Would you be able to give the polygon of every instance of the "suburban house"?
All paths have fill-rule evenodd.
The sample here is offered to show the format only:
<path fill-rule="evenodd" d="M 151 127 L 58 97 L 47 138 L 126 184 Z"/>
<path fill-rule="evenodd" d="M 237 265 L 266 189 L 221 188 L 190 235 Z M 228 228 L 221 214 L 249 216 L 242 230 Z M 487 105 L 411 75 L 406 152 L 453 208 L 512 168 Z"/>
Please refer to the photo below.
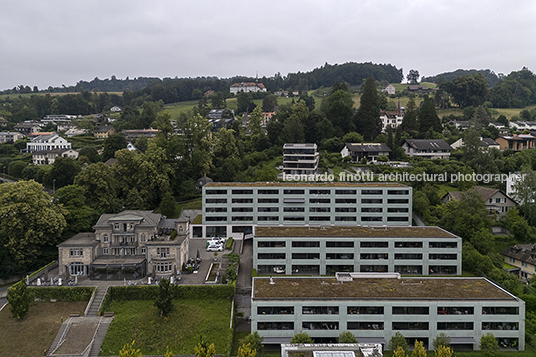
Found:
<path fill-rule="evenodd" d="M 9 123 L 5 118 L 0 116 L 0 126 L 2 127 L 6 127 Z"/>
<path fill-rule="evenodd" d="M 41 151 L 45 151 L 57 149 L 71 149 L 71 143 L 57 134 L 53 133 L 52 134 L 35 136 L 36 137 L 31 138 L 31 141 L 27 143 L 26 151 L 29 152 Z"/>
<path fill-rule="evenodd" d="M 467 121 L 452 120 L 447 123 L 447 124 L 453 126 L 460 131 L 463 131 L 469 128 L 469 122 Z"/>
<path fill-rule="evenodd" d="M 404 116 L 401 111 L 399 106 L 397 111 L 380 111 L 380 119 L 382 123 L 382 132 L 386 132 L 387 128 L 389 126 L 393 129 L 395 129 L 402 124 L 402 123 Z"/>
<path fill-rule="evenodd" d="M 536 146 L 536 137 L 529 134 L 516 134 L 508 136 L 501 136 L 494 140 L 500 145 L 500 150 L 510 149 L 514 151 L 520 151 L 533 148 Z"/>
<path fill-rule="evenodd" d="M 112 135 L 116 134 L 115 128 L 113 126 L 109 125 L 101 125 L 94 130 L 94 137 L 99 139 L 103 139 L 107 138 Z"/>
<path fill-rule="evenodd" d="M 518 131 L 519 131 L 530 130 L 528 131 L 536 130 L 536 122 L 524 121 L 510 121 L 509 124 L 510 128 L 512 128 Z"/>
<path fill-rule="evenodd" d="M 187 262 L 189 254 L 189 221 L 185 219 L 166 219 L 163 215 L 146 211 L 127 211 L 116 214 L 103 214 L 93 228 L 95 233 L 80 233 L 57 246 L 59 251 L 59 273 L 64 276 L 75 275 L 84 275 L 93 280 L 110 280 L 139 279 L 148 275 L 154 277 L 166 277 L 175 276 L 181 269 L 183 263 Z"/>
<path fill-rule="evenodd" d="M 25 136 L 24 135 L 18 132 L 0 132 L 0 143 L 13 143 L 23 138 Z"/>
<path fill-rule="evenodd" d="M 54 124 L 63 123 L 71 123 L 72 119 L 74 119 L 77 117 L 74 115 L 64 115 L 54 114 L 52 115 L 46 115 L 42 120 L 42 122 L 46 124 L 51 123 L 56 123 Z"/>
<path fill-rule="evenodd" d="M 529 244 L 520 244 L 512 246 L 501 252 L 504 257 L 504 262 L 516 267 L 512 269 L 506 269 L 510 272 L 518 276 L 523 282 L 528 282 L 536 272 L 536 243 L 531 243 Z"/>
<path fill-rule="evenodd" d="M 221 117 L 223 116 L 224 109 L 212 109 L 208 114 L 208 123 L 213 125 L 212 126 L 212 130 L 218 130 L 232 124 L 234 120 L 234 110 L 230 110 L 232 111 L 232 118 L 225 118 Z"/>
<path fill-rule="evenodd" d="M 29 134 L 38 132 L 41 130 L 42 124 L 36 121 L 31 121 L 33 122 L 25 122 L 17 124 L 14 128 L 17 131 L 25 135 L 29 135 Z"/>
<path fill-rule="evenodd" d="M 260 83 L 250 82 L 243 82 L 239 83 L 235 83 L 230 86 L 230 93 L 235 95 L 241 92 L 265 92 L 267 91 L 264 85 L 265 84 Z"/>
<path fill-rule="evenodd" d="M 481 337 L 489 332 L 493 333 L 501 349 L 525 351 L 525 302 L 489 280 L 481 277 L 402 277 L 397 273 L 337 273 L 335 277 L 254 277 L 252 284 L 251 309 L 251 332 L 258 332 L 264 339 L 263 344 L 288 344 L 293 336 L 303 331 L 313 338 L 327 342 L 335 342 L 342 331 L 349 331 L 354 334 L 360 343 L 374 343 L 386 345 L 396 332 L 400 332 L 411 344 L 416 340 L 422 341 L 425 349 L 432 349 L 432 341 L 438 334 L 443 333 L 449 336 L 453 349 L 478 350 Z"/>
<path fill-rule="evenodd" d="M 143 129 L 123 130 L 122 132 L 126 140 L 133 140 L 141 136 L 144 136 L 148 138 L 152 138 L 156 136 L 156 135 L 159 131 L 158 129 L 154 129 L 151 128 L 147 129 Z"/>
<path fill-rule="evenodd" d="M 490 138 L 484 138 L 480 137 L 481 143 L 481 149 L 484 151 L 488 151 L 493 148 L 500 150 L 500 145 L 494 140 Z M 461 138 L 449 146 L 456 150 L 464 146 L 464 142 L 463 138 Z"/>
<path fill-rule="evenodd" d="M 74 124 L 70 123 L 59 123 L 57 126 L 57 131 L 67 131 L 71 129 L 78 128 L 78 126 Z"/>
<path fill-rule="evenodd" d="M 77 159 L 79 155 L 78 151 L 71 149 L 54 149 L 52 150 L 46 150 L 36 151 L 32 153 L 32 160 L 33 164 L 38 165 L 53 165 L 57 157 L 68 157 L 75 160 Z"/>
<path fill-rule="evenodd" d="M 202 189 L 203 214 L 195 218 L 192 224 L 192 238 L 200 238 L 216 236 L 241 238 L 245 235 L 254 234 L 256 227 L 273 225 L 292 226 L 354 226 L 358 225 L 377 226 L 410 226 L 412 217 L 412 187 L 396 183 L 320 182 L 315 183 L 273 182 L 242 183 L 237 182 L 208 182 Z"/>
<path fill-rule="evenodd" d="M 84 129 L 72 128 L 67 130 L 66 130 L 64 134 L 68 137 L 71 137 L 84 134 L 87 133 L 87 129 Z"/>
<path fill-rule="evenodd" d="M 318 172 L 319 158 L 319 154 L 317 151 L 317 145 L 309 143 L 301 144 L 295 144 L 285 143 L 283 149 L 283 172 L 286 174 L 307 174 L 305 175 L 315 174 Z"/>
<path fill-rule="evenodd" d="M 393 95 L 397 92 L 396 91 L 395 87 L 391 84 L 387 85 L 389 86 L 384 87 L 381 91 L 387 93 L 389 95 Z"/>
<path fill-rule="evenodd" d="M 294 226 L 258 226 L 253 237 L 253 267 L 259 274 L 314 275 L 333 275 L 337 272 L 395 272 L 406 275 L 462 275 L 462 242 L 461 238 L 438 227 L 430 227 L 392 226 L 388 227 L 366 226 L 326 226 L 316 227 Z"/>
<path fill-rule="evenodd" d="M 370 161 L 375 162 L 379 156 L 389 156 L 391 149 L 384 143 L 347 143 L 341 151 L 341 156 L 344 158 L 350 156 L 353 162 L 358 162 L 365 158 L 366 158 L 367 162 Z"/>
<path fill-rule="evenodd" d="M 452 148 L 445 140 L 441 139 L 406 139 L 402 145 L 406 155 L 413 157 L 421 157 L 425 159 L 449 159 Z"/>
<path fill-rule="evenodd" d="M 118 106 L 114 106 L 110 108 L 110 111 L 113 112 L 120 112 L 122 109 Z"/>
<path fill-rule="evenodd" d="M 517 206 L 517 203 L 501 191 L 498 189 L 490 188 L 479 186 L 475 186 L 474 188 L 480 195 L 486 206 L 486 208 L 490 214 L 497 214 L 498 218 L 504 217 L 509 210 Z M 463 192 L 457 191 L 448 192 L 443 198 L 441 202 L 446 203 L 452 200 L 459 201 Z"/>

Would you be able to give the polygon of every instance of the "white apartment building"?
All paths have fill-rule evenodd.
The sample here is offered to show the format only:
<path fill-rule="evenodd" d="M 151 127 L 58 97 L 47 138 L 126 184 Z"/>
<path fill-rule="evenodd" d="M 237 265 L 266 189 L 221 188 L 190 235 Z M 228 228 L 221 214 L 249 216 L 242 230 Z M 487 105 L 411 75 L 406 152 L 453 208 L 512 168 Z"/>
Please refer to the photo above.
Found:
<path fill-rule="evenodd" d="M 71 143 L 57 134 L 51 134 L 49 135 L 43 135 L 37 136 L 32 138 L 30 142 L 27 143 L 26 151 L 29 152 L 41 151 L 59 149 L 71 149 Z"/>
<path fill-rule="evenodd" d="M 306 175 L 316 174 L 318 171 L 319 159 L 319 155 L 316 144 L 307 143 L 305 144 L 284 144 L 283 159 L 283 173 L 287 175 L 293 174 Z"/>

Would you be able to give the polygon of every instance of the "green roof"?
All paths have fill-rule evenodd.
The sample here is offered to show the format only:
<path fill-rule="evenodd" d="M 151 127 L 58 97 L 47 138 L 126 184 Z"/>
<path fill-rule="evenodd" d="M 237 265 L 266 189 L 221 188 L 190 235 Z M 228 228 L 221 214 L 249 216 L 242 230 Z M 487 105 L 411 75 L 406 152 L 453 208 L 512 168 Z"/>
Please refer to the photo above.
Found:
<path fill-rule="evenodd" d="M 457 236 L 445 230 L 438 227 L 430 227 L 426 226 L 420 227 L 374 227 L 352 226 L 332 226 L 314 227 L 292 226 L 257 226 L 255 232 L 256 237 L 354 237 L 374 237 L 397 238 L 412 238 L 416 237 L 423 238 L 457 238 Z"/>

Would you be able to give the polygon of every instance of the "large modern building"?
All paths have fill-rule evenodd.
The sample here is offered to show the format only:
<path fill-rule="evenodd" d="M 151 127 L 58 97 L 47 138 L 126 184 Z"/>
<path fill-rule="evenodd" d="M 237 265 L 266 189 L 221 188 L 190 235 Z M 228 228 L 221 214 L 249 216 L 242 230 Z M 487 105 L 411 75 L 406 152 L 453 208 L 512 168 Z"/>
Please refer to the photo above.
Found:
<path fill-rule="evenodd" d="M 80 233 L 58 245 L 59 255 L 59 273 L 66 276 L 71 275 L 83 275 L 95 280 L 110 280 L 139 279 L 149 275 L 156 277 L 168 277 L 175 274 L 188 259 L 189 249 L 189 221 L 180 219 L 167 219 L 163 216 L 149 211 L 124 211 L 118 214 L 102 214 L 94 228 L 96 233 Z"/>
<path fill-rule="evenodd" d="M 290 144 L 286 143 L 283 148 L 283 172 L 287 175 L 309 175 L 318 173 L 319 158 L 319 154 L 317 151 L 317 145 L 308 143 L 304 144 Z"/>
<path fill-rule="evenodd" d="M 462 275 L 462 238 L 437 227 L 345 227 L 339 226 L 321 227 L 257 226 L 253 244 L 253 267 L 261 274 L 296 274 L 333 275 L 337 272 L 396 272 L 406 275 Z"/>
<path fill-rule="evenodd" d="M 412 188 L 398 183 L 352 183 L 348 182 L 308 183 L 273 182 L 269 183 L 212 183 L 205 184 L 202 191 L 203 207 L 202 218 L 198 216 L 193 222 L 192 237 L 228 236 L 242 237 L 242 233 L 253 234 L 256 225 L 348 226 L 364 225 L 379 226 L 394 226 L 411 225 L 412 217 Z"/>
<path fill-rule="evenodd" d="M 333 342 L 343 330 L 352 332 L 360 343 L 380 343 L 385 345 L 396 332 L 400 332 L 412 345 L 415 339 L 423 342 L 430 349 L 433 340 L 439 333 L 446 333 L 451 339 L 451 345 L 456 349 L 478 349 L 481 336 L 487 333 L 493 333 L 503 349 L 525 350 L 525 302 L 484 278 L 430 278 L 424 277 L 402 278 L 397 274 L 379 274 L 343 273 L 334 278 L 262 277 L 253 278 L 251 305 L 251 322 L 252 332 L 257 331 L 264 339 L 264 344 L 275 344 L 288 343 L 295 334 L 304 331 L 318 342 Z"/>

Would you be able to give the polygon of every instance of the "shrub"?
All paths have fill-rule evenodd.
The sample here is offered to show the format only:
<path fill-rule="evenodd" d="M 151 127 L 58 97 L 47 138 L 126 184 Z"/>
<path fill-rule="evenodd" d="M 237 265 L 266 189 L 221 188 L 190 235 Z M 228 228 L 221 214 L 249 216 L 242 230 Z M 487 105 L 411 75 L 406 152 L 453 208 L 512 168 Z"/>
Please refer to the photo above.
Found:
<path fill-rule="evenodd" d="M 396 332 L 391 338 L 387 346 L 387 350 L 394 351 L 400 346 L 401 347 L 406 351 L 408 350 L 408 346 L 407 342 L 405 338 L 400 332 Z"/>
<path fill-rule="evenodd" d="M 291 340 L 291 343 L 296 343 L 309 344 L 314 343 L 314 341 L 307 333 L 302 331 L 294 336 Z"/>
<path fill-rule="evenodd" d="M 448 335 L 444 333 L 440 333 L 434 338 L 432 344 L 434 349 L 437 350 L 439 346 L 450 347 L 451 340 L 449 336 Z"/>
<path fill-rule="evenodd" d="M 42 301 L 48 301 L 53 300 L 65 302 L 80 301 L 89 301 L 93 292 L 95 288 L 93 287 L 65 287 L 30 287 L 29 289 L 34 297 Z"/>
<path fill-rule="evenodd" d="M 358 343 L 358 341 L 354 334 L 353 334 L 349 331 L 345 331 L 341 333 L 337 339 L 337 342 L 340 343 Z"/>
<path fill-rule="evenodd" d="M 487 355 L 491 357 L 496 356 L 498 349 L 499 351 L 499 346 L 497 341 L 495 337 L 492 333 L 487 333 L 481 337 L 479 346 L 480 350 L 484 351 Z"/>
<path fill-rule="evenodd" d="M 228 250 L 230 250 L 232 248 L 233 242 L 234 241 L 233 237 L 229 237 L 226 243 L 225 249 Z"/>
<path fill-rule="evenodd" d="M 24 282 L 18 282 L 8 289 L 8 295 L 7 297 L 10 304 L 10 310 L 13 317 L 19 319 L 23 319 L 29 311 L 30 303 L 32 300 L 32 295 Z"/>

